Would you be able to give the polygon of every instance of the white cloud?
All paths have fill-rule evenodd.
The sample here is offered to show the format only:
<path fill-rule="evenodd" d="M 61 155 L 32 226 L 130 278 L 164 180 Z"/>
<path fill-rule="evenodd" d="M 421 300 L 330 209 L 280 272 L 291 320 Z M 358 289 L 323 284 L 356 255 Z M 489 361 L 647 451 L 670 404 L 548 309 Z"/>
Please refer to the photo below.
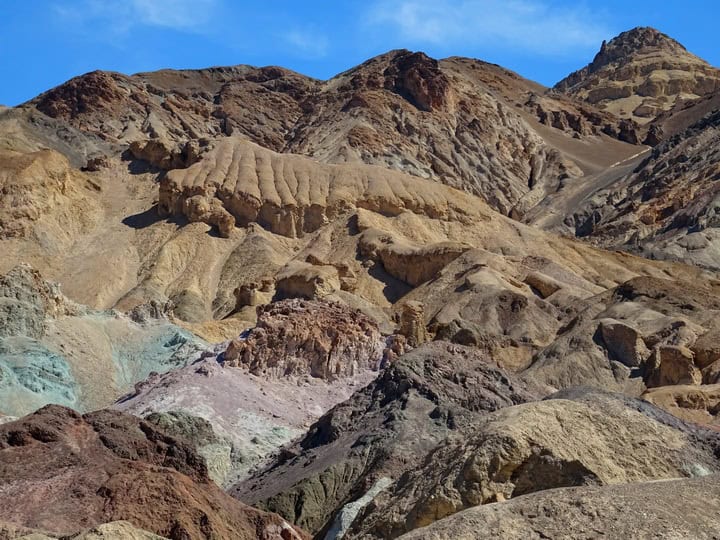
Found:
<path fill-rule="evenodd" d="M 114 34 L 121 34 L 136 26 L 164 27 L 176 30 L 194 32 L 205 30 L 215 13 L 219 0 L 84 0 L 72 2 L 63 2 L 55 4 L 55 11 L 66 21 L 84 25 L 99 24 Z"/>
<path fill-rule="evenodd" d="M 201 27 L 211 19 L 216 5 L 216 0 L 131 0 L 131 5 L 144 24 L 179 29 L 191 29 Z"/>
<path fill-rule="evenodd" d="M 552 8 L 546 0 L 383 0 L 372 4 L 368 14 L 368 24 L 380 27 L 390 27 L 408 42 L 441 46 L 455 46 L 459 44 L 484 45 L 496 45 L 550 55 L 560 55 L 571 53 L 578 48 L 596 48 L 610 33 L 597 14 L 571 3 L 561 8 Z"/>
<path fill-rule="evenodd" d="M 283 40 L 291 47 L 293 52 L 298 56 L 309 58 L 321 58 L 327 55 L 329 44 L 327 37 L 313 30 L 302 30 L 296 29 L 282 35 Z"/>

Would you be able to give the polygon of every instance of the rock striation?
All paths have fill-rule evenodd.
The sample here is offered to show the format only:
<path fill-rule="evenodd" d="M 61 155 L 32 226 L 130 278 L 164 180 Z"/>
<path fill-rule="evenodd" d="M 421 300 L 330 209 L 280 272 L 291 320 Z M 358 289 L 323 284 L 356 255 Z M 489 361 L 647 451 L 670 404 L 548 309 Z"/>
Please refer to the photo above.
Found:
<path fill-rule="evenodd" d="M 346 504 L 364 495 L 380 477 L 387 476 L 396 479 L 426 460 L 427 455 L 451 434 L 484 413 L 531 399 L 528 393 L 490 360 L 476 350 L 441 342 L 431 342 L 417 348 L 392 363 L 366 388 L 358 391 L 347 401 L 336 406 L 317 421 L 303 438 L 293 444 L 265 470 L 257 473 L 236 486 L 231 492 L 241 499 L 274 511 L 315 534 L 330 523 L 335 512 Z"/>
<path fill-rule="evenodd" d="M 454 190 L 428 181 L 369 166 L 323 165 L 302 157 L 278 154 L 238 138 L 220 140 L 203 160 L 189 168 L 171 171 L 161 180 L 159 207 L 160 215 L 184 215 L 191 220 L 199 220 L 221 226 L 222 217 L 212 218 L 214 214 L 231 215 L 240 227 L 255 222 L 277 234 L 294 238 L 313 232 L 337 217 L 356 208 L 363 208 L 386 215 L 396 215 L 406 210 L 437 219 L 462 220 L 475 213 Z M 220 234 L 227 234 L 224 227 Z"/>

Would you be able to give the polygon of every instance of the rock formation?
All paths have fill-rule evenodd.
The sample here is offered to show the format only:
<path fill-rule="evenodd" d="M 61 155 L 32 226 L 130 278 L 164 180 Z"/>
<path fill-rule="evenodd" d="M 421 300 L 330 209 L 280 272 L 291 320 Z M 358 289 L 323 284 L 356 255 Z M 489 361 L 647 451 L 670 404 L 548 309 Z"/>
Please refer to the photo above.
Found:
<path fill-rule="evenodd" d="M 532 399 L 514 380 L 481 354 L 472 349 L 440 342 L 433 342 L 416 349 L 391 364 L 373 383 L 330 411 L 316 422 L 304 437 L 293 445 L 267 469 L 242 482 L 234 491 L 239 498 L 272 510 L 312 532 L 317 532 L 330 522 L 334 511 L 363 494 L 372 487 L 374 480 L 383 476 L 398 478 L 424 460 L 428 453 L 461 427 L 483 413 Z"/>
<path fill-rule="evenodd" d="M 103 411 L 83 416 L 63 407 L 49 406 L 25 418 L 0 426 L 0 473 L 4 486 L 0 496 L 0 520 L 21 526 L 40 529 L 63 535 L 73 534 L 88 527 L 116 520 L 129 520 L 137 526 L 168 538 L 302 538 L 303 534 L 278 517 L 257 511 L 230 498 L 209 481 L 205 463 L 190 445 L 134 417 L 115 412 Z M 128 489 L 128 485 L 142 486 L 142 490 Z"/>
<path fill-rule="evenodd" d="M 256 327 L 240 338 L 231 342 L 223 356 L 225 366 L 242 367 L 257 375 L 262 374 L 268 377 L 281 377 L 291 375 L 308 375 L 328 380 L 355 375 L 359 370 L 378 369 L 384 342 L 376 323 L 358 311 L 338 304 L 308 300 L 286 300 L 258 308 L 258 322 Z"/>
<path fill-rule="evenodd" d="M 18 107 L 0 110 L 0 538 L 302 538 L 301 527 L 319 538 L 395 538 L 407 533 L 439 537 L 632 536 L 630 506 L 648 515 L 636 525 L 640 536 L 704 537 L 719 529 L 714 503 L 702 500 L 702 489 L 713 495 L 720 466 L 720 259 L 715 236 L 720 73 L 656 30 L 635 29 L 605 43 L 593 63 L 550 90 L 490 63 L 464 58 L 433 59 L 420 52 L 390 51 L 322 82 L 281 68 L 240 66 L 127 75 L 97 71 L 75 78 Z M 663 485 L 680 494 L 670 501 Z"/>

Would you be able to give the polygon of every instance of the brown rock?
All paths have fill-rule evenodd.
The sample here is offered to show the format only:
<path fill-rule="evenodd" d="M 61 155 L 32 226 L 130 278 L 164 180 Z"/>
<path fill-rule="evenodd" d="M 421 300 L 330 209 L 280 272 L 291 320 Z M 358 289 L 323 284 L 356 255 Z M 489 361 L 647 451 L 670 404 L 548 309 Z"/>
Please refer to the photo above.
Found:
<path fill-rule="evenodd" d="M 258 307 L 258 324 L 243 338 L 232 341 L 224 354 L 225 365 L 231 367 L 244 367 L 252 373 L 280 377 L 292 375 L 308 375 L 328 380 L 354 375 L 360 370 L 377 369 L 381 360 L 384 343 L 376 323 L 358 311 L 339 304 L 306 300 L 285 300 L 265 306 Z"/>
<path fill-rule="evenodd" d="M 650 353 L 637 329 L 618 321 L 605 319 L 600 321 L 599 328 L 604 342 L 608 350 L 614 358 L 618 360 L 628 367 L 638 367 L 649 357 Z"/>
<path fill-rule="evenodd" d="M 413 301 L 407 301 L 402 304 L 400 314 L 400 324 L 399 333 L 407 338 L 407 343 L 412 347 L 416 347 L 428 340 L 425 318 L 424 307 L 421 302 Z"/>
<path fill-rule="evenodd" d="M 650 361 L 652 365 L 650 373 L 646 381 L 647 387 L 653 387 L 682 384 L 699 385 L 702 381 L 702 374 L 699 369 L 695 366 L 693 352 L 682 346 L 661 345 L 654 349 L 652 357 Z"/>
<path fill-rule="evenodd" d="M 0 520 L 19 526 L 41 529 L 55 534 L 70 535 L 90 527 L 117 520 L 126 520 L 143 529 L 171 539 L 200 538 L 245 538 L 300 539 L 302 535 L 279 517 L 255 510 L 229 497 L 209 480 L 204 461 L 186 441 L 172 437 L 141 419 L 116 412 L 102 411 L 82 416 L 69 409 L 57 406 L 48 406 L 33 414 L 0 427 L 0 477 L 4 486 L 0 493 Z"/>

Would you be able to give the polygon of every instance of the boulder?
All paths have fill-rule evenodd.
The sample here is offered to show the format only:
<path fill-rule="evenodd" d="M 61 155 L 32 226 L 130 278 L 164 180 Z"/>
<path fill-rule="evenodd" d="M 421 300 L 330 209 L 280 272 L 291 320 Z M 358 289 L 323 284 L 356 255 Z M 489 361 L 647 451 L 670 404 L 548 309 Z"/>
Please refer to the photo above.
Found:
<path fill-rule="evenodd" d="M 627 324 L 611 319 L 602 319 L 599 324 L 599 329 L 604 343 L 612 358 L 617 360 L 629 367 L 638 367 L 649 357 L 650 353 L 643 340 L 641 335 L 637 329 Z"/>
<path fill-rule="evenodd" d="M 400 309 L 400 322 L 399 333 L 404 336 L 411 347 L 416 347 L 428 340 L 427 332 L 425 322 L 424 306 L 421 302 L 413 301 L 409 301 L 403 303 Z"/>
<path fill-rule="evenodd" d="M 694 356 L 691 350 L 681 346 L 661 345 L 654 349 L 648 374 L 646 380 L 647 387 L 653 387 L 682 384 L 699 385 L 702 381 L 702 372 L 694 365 Z"/>

